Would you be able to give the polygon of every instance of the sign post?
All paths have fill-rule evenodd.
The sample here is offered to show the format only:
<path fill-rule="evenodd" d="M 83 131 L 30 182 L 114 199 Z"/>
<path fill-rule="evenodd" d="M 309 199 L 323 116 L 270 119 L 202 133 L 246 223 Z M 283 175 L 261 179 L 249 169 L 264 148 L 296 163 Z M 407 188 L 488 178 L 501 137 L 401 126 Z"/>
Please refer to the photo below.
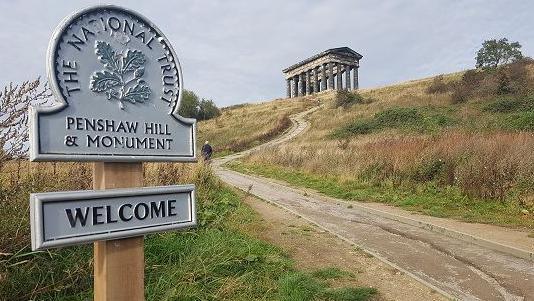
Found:
<path fill-rule="evenodd" d="M 169 41 L 153 23 L 138 13 L 113 5 L 99 5 L 78 11 L 64 19 L 52 35 L 47 54 L 47 71 L 49 83 L 57 102 L 52 107 L 30 107 L 30 161 L 93 161 L 93 191 L 81 191 L 41 193 L 32 194 L 30 199 L 32 236 L 32 249 L 37 250 L 83 243 L 94 242 L 94 299 L 98 301 L 144 300 L 144 234 L 192 227 L 196 226 L 195 187 L 190 185 L 143 188 L 143 162 L 196 162 L 196 120 L 179 116 L 178 110 L 182 94 L 182 74 L 178 59 Z"/>
<path fill-rule="evenodd" d="M 102 241 L 96 241 L 94 244 L 94 301 L 100 301 L 123 300 L 144 300 L 144 238 L 142 237 L 127 238 L 118 240 Z M 93 183 L 94 189 L 124 188 L 131 187 L 139 187 L 143 186 L 143 168 L 141 163 L 94 163 L 93 170 Z"/>

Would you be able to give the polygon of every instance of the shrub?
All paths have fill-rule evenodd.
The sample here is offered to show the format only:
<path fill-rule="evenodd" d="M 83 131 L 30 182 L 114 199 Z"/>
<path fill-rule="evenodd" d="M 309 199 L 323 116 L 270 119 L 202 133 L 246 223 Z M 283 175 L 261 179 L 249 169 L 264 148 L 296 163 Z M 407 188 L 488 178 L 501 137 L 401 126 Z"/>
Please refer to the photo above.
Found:
<path fill-rule="evenodd" d="M 337 108 L 339 107 L 348 108 L 355 104 L 359 104 L 364 103 L 364 99 L 359 93 L 355 92 L 350 92 L 346 90 L 338 90 L 336 93 L 334 103 L 334 107 Z"/>
<path fill-rule="evenodd" d="M 338 138 L 342 138 L 353 135 L 363 135 L 371 133 L 376 130 L 389 128 L 402 129 L 406 129 L 423 132 L 433 132 L 437 129 L 454 123 L 454 121 L 449 117 L 439 113 L 433 113 L 429 114 L 418 108 L 404 107 L 398 107 L 394 108 L 390 108 L 375 114 L 373 118 L 368 118 L 358 119 L 334 131 L 331 137 Z"/>
<path fill-rule="evenodd" d="M 455 83 L 453 86 L 453 92 L 451 96 L 452 103 L 455 104 L 463 103 L 467 101 L 471 95 L 469 88 L 464 85 L 460 83 Z"/>
<path fill-rule="evenodd" d="M 502 99 L 498 99 L 484 106 L 483 110 L 486 111 L 494 113 L 506 113 L 516 111 L 521 108 L 521 103 L 514 99 L 504 98 Z"/>
<path fill-rule="evenodd" d="M 461 80 L 451 85 L 452 92 L 452 103 L 462 103 L 467 101 L 473 94 L 475 88 L 481 86 L 482 81 L 484 81 L 485 77 L 483 72 L 479 70 L 467 70 L 462 76 Z"/>
<path fill-rule="evenodd" d="M 397 108 L 392 108 L 379 112 L 375 114 L 374 118 L 376 122 L 380 127 L 395 128 L 414 126 L 420 123 L 423 119 L 423 115 L 415 108 L 399 107 Z"/>
<path fill-rule="evenodd" d="M 473 156 L 463 164 L 459 166 L 458 173 L 458 185 L 462 191 L 471 197 L 490 199 L 496 199 L 502 201 L 506 199 L 508 193 L 513 187 L 516 182 L 517 173 L 519 167 L 516 161 L 506 159 L 502 159 L 500 152 L 495 152 L 487 156 Z"/>
<path fill-rule="evenodd" d="M 445 167 L 445 161 L 438 159 L 431 160 L 427 160 L 418 165 L 415 169 L 413 173 L 412 178 L 413 179 L 420 182 L 431 181 L 435 180 L 443 171 Z"/>
<path fill-rule="evenodd" d="M 469 70 L 465 72 L 460 80 L 451 84 L 450 89 L 452 92 L 452 103 L 462 103 L 473 97 L 487 97 L 497 95 L 519 95 L 526 94 L 530 87 L 529 85 L 530 81 L 527 67 L 532 64 L 532 60 L 525 59 L 493 69 L 485 69 Z"/>
<path fill-rule="evenodd" d="M 349 136 L 358 135 L 362 135 L 369 134 L 374 131 L 377 127 L 376 123 L 371 119 L 358 119 L 348 124 L 343 127 L 336 130 L 332 133 L 332 138 L 344 138 Z"/>
<path fill-rule="evenodd" d="M 516 92 L 517 92 L 515 88 L 512 84 L 511 80 L 508 74 L 506 73 L 501 70 L 497 73 L 496 77 L 497 79 L 497 88 L 496 90 L 497 94 L 503 95 L 510 94 Z"/>
<path fill-rule="evenodd" d="M 431 84 L 427 87 L 426 92 L 426 93 L 431 94 L 437 94 L 444 93 L 448 91 L 449 91 L 449 85 L 443 81 L 443 75 L 440 75 L 436 77 L 435 76 Z"/>

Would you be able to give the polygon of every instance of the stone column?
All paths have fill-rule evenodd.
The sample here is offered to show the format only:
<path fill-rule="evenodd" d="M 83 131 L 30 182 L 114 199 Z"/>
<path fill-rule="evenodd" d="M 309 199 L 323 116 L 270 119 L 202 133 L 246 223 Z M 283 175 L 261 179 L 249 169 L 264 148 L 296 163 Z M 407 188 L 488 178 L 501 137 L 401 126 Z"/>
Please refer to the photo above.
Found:
<path fill-rule="evenodd" d="M 307 83 L 306 95 L 311 95 L 313 91 L 313 86 L 312 81 L 311 70 L 307 70 L 309 71 L 306 71 L 306 85 Z"/>
<path fill-rule="evenodd" d="M 327 82 L 327 77 L 326 72 L 327 64 L 323 64 L 322 67 L 322 76 L 321 81 L 322 91 L 327 90 L 326 84 Z"/>
<path fill-rule="evenodd" d="M 351 90 L 351 66 L 349 65 L 345 65 L 346 86 L 345 87 L 346 90 L 349 91 Z"/>
<path fill-rule="evenodd" d="M 291 79 L 286 79 L 286 94 L 287 98 L 291 98 Z"/>
<path fill-rule="evenodd" d="M 339 63 L 336 64 L 337 68 L 337 90 L 341 90 L 343 89 L 342 76 L 342 65 Z"/>
<path fill-rule="evenodd" d="M 299 95 L 299 77 L 300 76 L 297 75 L 293 76 L 293 93 L 292 97 L 298 97 Z"/>
<path fill-rule="evenodd" d="M 354 66 L 353 71 L 354 69 L 353 80 L 353 90 L 358 90 L 359 88 L 359 76 L 358 71 L 359 67 L 358 66 Z"/>
<path fill-rule="evenodd" d="M 328 63 L 328 85 L 327 89 L 334 89 L 334 82 L 333 63 Z"/>
<path fill-rule="evenodd" d="M 313 69 L 314 71 L 314 87 L 313 92 L 318 94 L 320 86 L 319 81 L 319 75 L 318 77 L 319 71 L 319 67 L 317 67 Z"/>
<path fill-rule="evenodd" d="M 299 80 L 301 84 L 300 89 L 299 96 L 305 96 L 306 94 L 306 82 L 305 75 L 306 74 L 302 73 L 298 76 L 300 77 Z"/>

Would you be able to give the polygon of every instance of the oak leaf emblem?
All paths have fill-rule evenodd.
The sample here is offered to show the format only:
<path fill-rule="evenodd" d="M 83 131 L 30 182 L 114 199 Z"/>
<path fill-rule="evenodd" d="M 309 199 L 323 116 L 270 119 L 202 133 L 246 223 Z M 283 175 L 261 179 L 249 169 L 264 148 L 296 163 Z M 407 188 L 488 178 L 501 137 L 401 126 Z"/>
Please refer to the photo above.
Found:
<path fill-rule="evenodd" d="M 142 103 L 148 100 L 151 93 L 151 89 L 142 78 L 144 74 L 144 65 L 146 61 L 145 55 L 140 50 L 126 50 L 125 53 L 116 53 L 109 43 L 101 41 L 95 41 L 95 52 L 99 61 L 104 65 L 104 70 L 94 72 L 91 77 L 90 82 L 90 89 L 95 92 L 100 93 L 106 93 L 108 100 L 117 99 L 121 109 L 124 109 L 124 102 L 137 103 Z"/>

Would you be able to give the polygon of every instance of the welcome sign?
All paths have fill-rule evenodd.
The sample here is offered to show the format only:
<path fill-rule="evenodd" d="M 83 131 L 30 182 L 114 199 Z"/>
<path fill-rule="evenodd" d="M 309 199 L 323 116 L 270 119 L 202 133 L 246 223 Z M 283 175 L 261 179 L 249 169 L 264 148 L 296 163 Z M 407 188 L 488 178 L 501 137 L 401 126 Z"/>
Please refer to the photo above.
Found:
<path fill-rule="evenodd" d="M 196 226 L 194 185 L 182 185 L 133 189 L 119 189 L 87 191 L 53 192 L 30 194 L 30 209 L 32 234 L 32 249 L 36 250 L 85 243 L 103 239 L 121 238 Z"/>
<path fill-rule="evenodd" d="M 124 162 L 147 161 L 195 161 L 195 120 L 178 116 L 178 110 L 182 94 L 182 74 L 178 59 L 169 41 L 157 27 L 144 17 L 130 10 L 113 6 L 96 6 L 77 12 L 65 19 L 55 31 L 48 48 L 47 68 L 49 83 L 57 101 L 52 107 L 35 107 L 30 110 L 30 139 L 31 143 L 30 156 L 31 161 L 119 161 Z"/>
<path fill-rule="evenodd" d="M 57 102 L 52 107 L 31 107 L 30 112 L 31 129 L 30 146 L 30 160 L 35 161 L 100 161 L 109 166 L 113 162 L 177 161 L 195 161 L 195 120 L 181 117 L 177 114 L 182 94 L 182 76 L 179 62 L 168 40 L 158 28 L 144 17 L 130 10 L 110 5 L 92 7 L 76 12 L 64 20 L 55 31 L 49 45 L 47 61 L 48 79 Z M 32 194 L 30 199 L 32 238 L 32 249 L 39 249 L 136 236 L 156 232 L 196 226 L 194 185 L 162 187 L 43 193 Z M 120 181 L 120 173 L 134 175 L 125 165 L 117 175 L 94 172 L 107 180 L 109 186 L 130 184 Z M 142 178 L 142 168 L 133 172 Z"/>

